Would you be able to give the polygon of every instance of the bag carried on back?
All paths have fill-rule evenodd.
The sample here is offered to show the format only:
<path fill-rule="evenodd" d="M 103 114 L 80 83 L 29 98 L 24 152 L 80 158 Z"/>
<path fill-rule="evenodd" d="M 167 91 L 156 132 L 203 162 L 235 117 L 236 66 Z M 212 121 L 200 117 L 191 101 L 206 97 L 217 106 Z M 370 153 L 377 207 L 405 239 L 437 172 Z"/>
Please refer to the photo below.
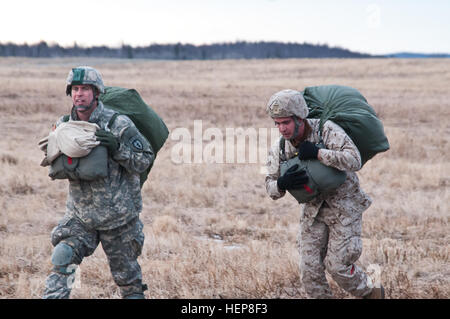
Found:
<path fill-rule="evenodd" d="M 106 108 L 112 109 L 116 112 L 109 121 L 107 126 L 111 127 L 118 115 L 125 115 L 129 117 L 143 136 L 149 141 L 156 156 L 168 137 L 169 132 L 163 120 L 158 116 L 156 112 L 145 103 L 136 90 L 117 87 L 105 87 L 105 92 L 98 97 L 102 101 Z M 69 178 L 73 179 L 92 180 L 99 178 L 104 178 L 108 175 L 107 168 L 107 153 L 104 147 L 96 146 L 89 155 L 81 158 L 69 158 L 64 155 L 59 156 L 52 164 L 49 176 L 53 179 L 62 179 Z M 153 165 L 153 162 L 148 169 L 140 174 L 140 182 L 141 188 L 146 180 Z M 70 116 L 66 115 L 62 121 L 68 121 Z"/>
<path fill-rule="evenodd" d="M 389 144 L 381 122 L 373 109 L 359 91 L 350 87 L 334 85 L 308 87 L 302 92 L 309 110 L 308 118 L 320 119 L 319 126 L 319 134 L 321 140 L 317 146 L 323 148 L 322 134 L 324 122 L 330 120 L 342 127 L 356 145 L 361 155 L 362 166 L 379 152 L 383 152 L 389 149 Z M 345 172 L 324 165 L 317 160 L 311 160 L 301 161 L 297 156 L 288 160 L 283 159 L 280 163 L 280 174 L 284 175 L 287 170 L 297 164 L 299 170 L 305 170 L 310 181 L 303 188 L 290 190 L 289 193 L 296 198 L 299 203 L 308 202 L 320 194 L 326 194 L 332 191 L 344 183 L 346 176 Z M 281 137 L 280 144 L 280 150 L 283 155 L 285 142 Z"/>
<path fill-rule="evenodd" d="M 375 112 L 361 93 L 352 87 L 333 85 L 324 86 L 306 87 L 303 93 L 304 98 L 308 106 L 309 110 L 308 118 L 320 119 L 319 129 L 321 134 L 325 121 L 330 120 L 342 127 L 356 145 L 361 155 L 362 166 L 369 160 L 378 153 L 389 150 L 389 143 L 385 134 L 382 122 L 379 120 Z"/>
<path fill-rule="evenodd" d="M 117 116 L 121 114 L 129 117 L 143 136 L 147 139 L 155 153 L 155 159 L 158 152 L 162 147 L 166 140 L 169 134 L 169 130 L 163 121 L 152 108 L 147 105 L 136 90 L 117 87 L 105 87 L 105 93 L 101 94 L 99 98 L 107 108 L 111 109 L 117 112 L 111 119 L 108 124 L 109 128 Z M 140 181 L 141 187 L 146 180 L 153 165 L 153 162 L 147 170 L 140 174 Z"/>

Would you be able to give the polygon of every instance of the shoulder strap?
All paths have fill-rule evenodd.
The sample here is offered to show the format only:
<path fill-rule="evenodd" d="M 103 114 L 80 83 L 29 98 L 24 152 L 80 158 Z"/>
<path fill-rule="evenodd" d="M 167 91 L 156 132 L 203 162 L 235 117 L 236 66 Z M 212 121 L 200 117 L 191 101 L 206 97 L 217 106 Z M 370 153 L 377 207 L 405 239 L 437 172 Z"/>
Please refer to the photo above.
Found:
<path fill-rule="evenodd" d="M 319 124 L 319 132 L 318 130 L 319 144 L 320 144 L 324 145 L 323 138 L 323 127 L 326 120 L 323 120 L 321 117 Z"/>
<path fill-rule="evenodd" d="M 121 115 L 118 113 L 114 113 L 108 122 L 107 127 L 109 129 L 110 129 L 114 122 L 117 117 L 117 116 Z"/>
<path fill-rule="evenodd" d="M 280 157 L 281 161 L 286 161 L 285 148 L 285 140 L 282 136 L 280 139 L 279 145 L 280 147 Z"/>
<path fill-rule="evenodd" d="M 323 143 L 323 127 L 326 121 L 330 119 L 334 114 L 334 112 L 331 107 L 325 107 L 320 117 L 319 124 L 319 135 L 320 143 L 324 144 Z"/>

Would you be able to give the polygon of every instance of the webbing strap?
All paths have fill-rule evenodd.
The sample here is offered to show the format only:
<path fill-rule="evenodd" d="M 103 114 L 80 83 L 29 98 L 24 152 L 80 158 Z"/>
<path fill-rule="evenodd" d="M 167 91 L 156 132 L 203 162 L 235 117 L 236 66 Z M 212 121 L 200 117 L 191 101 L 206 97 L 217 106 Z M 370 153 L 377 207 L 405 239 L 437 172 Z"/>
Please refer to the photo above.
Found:
<path fill-rule="evenodd" d="M 324 105 L 323 111 L 321 115 L 320 114 L 319 127 L 319 133 L 318 131 L 320 141 L 318 142 L 323 144 L 323 136 L 322 138 L 323 132 L 323 127 L 326 121 L 330 119 L 334 114 L 332 108 L 327 106 L 328 104 L 328 100 Z"/>
<path fill-rule="evenodd" d="M 280 139 L 279 145 L 280 147 L 280 157 L 281 161 L 286 161 L 285 148 L 285 140 L 282 136 Z"/>
<path fill-rule="evenodd" d="M 119 113 L 114 113 L 110 120 L 108 122 L 107 127 L 109 130 L 117 117 L 118 115 L 119 117 Z"/>

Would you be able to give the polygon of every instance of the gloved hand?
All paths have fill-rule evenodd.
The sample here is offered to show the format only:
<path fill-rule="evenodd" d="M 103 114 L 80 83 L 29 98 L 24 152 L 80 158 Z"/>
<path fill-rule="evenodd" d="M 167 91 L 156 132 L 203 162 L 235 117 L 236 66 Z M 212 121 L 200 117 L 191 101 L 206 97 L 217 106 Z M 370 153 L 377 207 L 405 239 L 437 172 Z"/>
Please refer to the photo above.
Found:
<path fill-rule="evenodd" d="M 108 148 L 109 154 L 111 155 L 115 153 L 119 147 L 119 143 L 117 138 L 110 132 L 100 129 L 95 132 L 97 142 L 98 141 L 100 141 L 100 145 L 102 145 Z"/>
<path fill-rule="evenodd" d="M 319 148 L 313 143 L 308 141 L 305 141 L 300 145 L 299 150 L 299 154 L 298 156 L 300 160 L 315 159 L 317 159 Z"/>
<path fill-rule="evenodd" d="M 308 182 L 308 176 L 307 176 L 305 171 L 303 170 L 296 172 L 295 172 L 298 168 L 298 164 L 296 164 L 286 171 L 284 175 L 279 177 L 277 180 L 277 185 L 279 189 L 283 191 L 291 189 L 298 189 Z"/>

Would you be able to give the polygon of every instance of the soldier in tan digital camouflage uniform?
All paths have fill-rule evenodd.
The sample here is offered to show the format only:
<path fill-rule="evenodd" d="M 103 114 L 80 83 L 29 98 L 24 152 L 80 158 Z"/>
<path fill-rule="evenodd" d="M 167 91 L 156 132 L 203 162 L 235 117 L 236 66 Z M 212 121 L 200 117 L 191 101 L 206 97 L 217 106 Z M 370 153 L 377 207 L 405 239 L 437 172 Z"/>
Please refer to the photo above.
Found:
<path fill-rule="evenodd" d="M 76 121 L 80 120 L 98 124 L 101 129 L 96 132 L 96 137 L 100 144 L 107 147 L 109 152 L 108 160 L 109 176 L 92 181 L 76 180 L 69 180 L 69 191 L 65 216 L 53 230 L 51 234 L 51 241 L 54 247 L 52 256 L 53 270 L 46 280 L 44 298 L 69 298 L 75 268 L 82 262 L 83 258 L 92 254 L 100 242 L 106 254 L 113 279 L 119 287 L 123 298 L 143 298 L 146 287 L 142 282 L 141 268 L 136 258 L 141 254 L 144 241 L 143 225 L 139 218 L 142 207 L 142 203 L 139 174 L 147 169 L 154 159 L 154 153 L 148 141 L 136 128 L 133 122 L 126 115 L 119 115 L 108 130 L 107 124 L 115 112 L 106 108 L 98 98 L 99 94 L 104 92 L 104 86 L 100 73 L 91 67 L 79 67 L 71 70 L 67 79 L 66 93 L 71 96 L 73 104 L 70 119 Z M 55 125 L 56 127 L 64 121 L 62 116 Z"/>
<path fill-rule="evenodd" d="M 355 296 L 369 298 L 384 298 L 384 290 L 382 286 L 375 287 L 366 273 L 356 263 L 362 252 L 361 230 L 362 214 L 371 204 L 371 199 L 361 190 L 356 172 L 361 168 L 361 158 L 357 147 L 341 127 L 331 121 L 325 121 L 322 136 L 326 149 L 318 149 L 315 144 L 319 142 L 319 119 L 307 119 L 308 109 L 301 92 L 290 90 L 283 90 L 273 95 L 267 105 L 267 111 L 285 140 L 285 155 L 287 160 L 299 154 L 300 160 L 317 159 L 324 164 L 346 172 L 347 176 L 345 182 L 328 196 L 320 195 L 302 206 L 300 229 L 298 239 L 300 258 L 300 268 L 302 285 L 310 298 L 333 298 L 332 293 L 325 275 L 325 269 L 340 287 Z M 269 151 L 267 163 L 268 172 L 265 181 L 266 189 L 270 197 L 275 200 L 284 196 L 287 190 L 301 187 L 309 178 L 303 174 L 299 173 L 288 176 L 280 176 L 280 144 L 278 140 Z"/>

